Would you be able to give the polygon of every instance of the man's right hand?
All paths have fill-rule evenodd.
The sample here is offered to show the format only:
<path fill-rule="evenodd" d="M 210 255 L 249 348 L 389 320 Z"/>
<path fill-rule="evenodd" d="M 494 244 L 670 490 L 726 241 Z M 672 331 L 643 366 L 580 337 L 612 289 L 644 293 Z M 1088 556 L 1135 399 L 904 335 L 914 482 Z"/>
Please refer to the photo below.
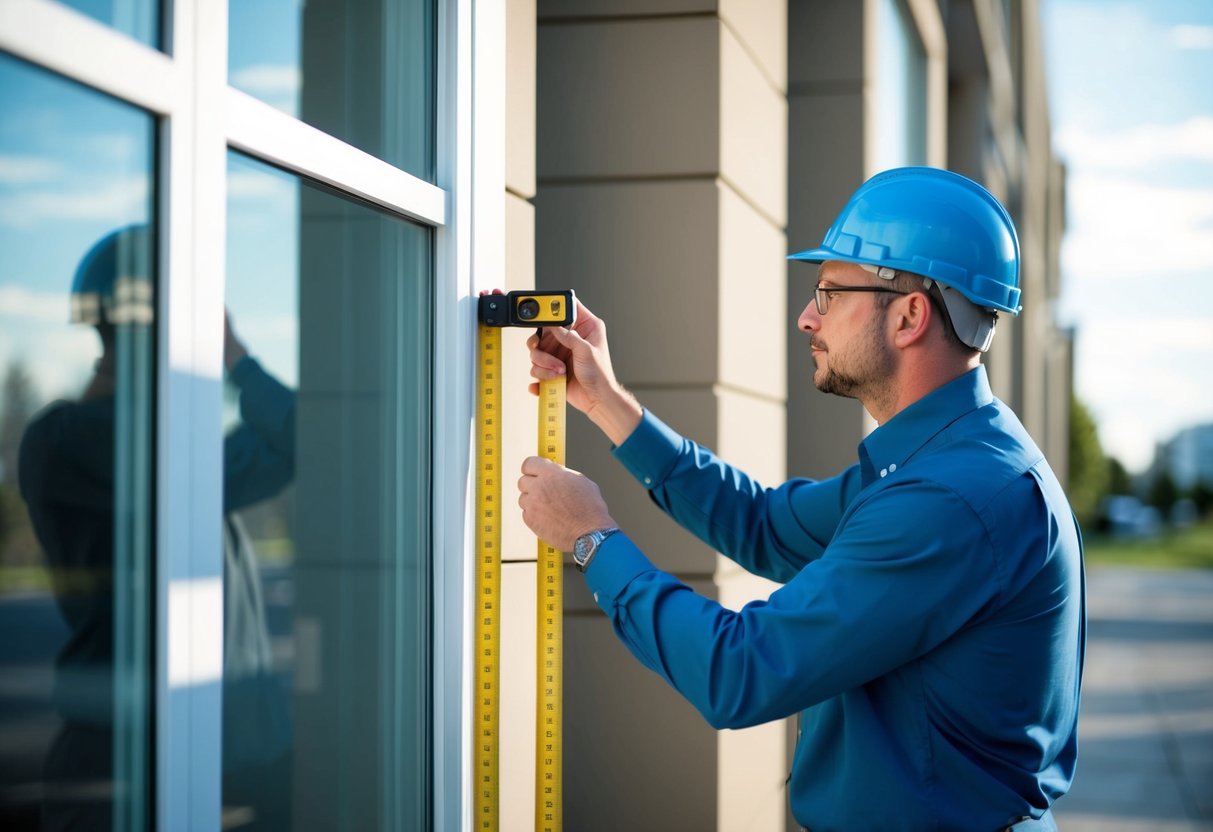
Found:
<path fill-rule="evenodd" d="M 642 410 L 639 404 L 616 380 L 610 360 L 605 324 L 578 300 L 576 320 L 571 328 L 547 327 L 542 330 L 542 339 L 534 334 L 527 340 L 532 364 L 531 376 L 541 381 L 566 375 L 566 395 L 568 403 L 588 416 L 616 444 L 621 444 L 640 422 Z M 531 393 L 538 394 L 539 383 L 530 384 Z"/>

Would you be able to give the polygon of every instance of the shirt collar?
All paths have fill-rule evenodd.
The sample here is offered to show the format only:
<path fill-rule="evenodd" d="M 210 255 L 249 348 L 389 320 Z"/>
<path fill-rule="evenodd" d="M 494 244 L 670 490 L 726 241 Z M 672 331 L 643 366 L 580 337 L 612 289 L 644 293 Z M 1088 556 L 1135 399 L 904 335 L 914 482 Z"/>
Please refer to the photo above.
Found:
<path fill-rule="evenodd" d="M 863 486 L 895 472 L 916 452 L 935 436 L 962 415 L 994 402 L 984 365 L 980 366 L 933 391 L 896 414 L 891 420 L 875 429 L 860 443 L 859 450 Z"/>

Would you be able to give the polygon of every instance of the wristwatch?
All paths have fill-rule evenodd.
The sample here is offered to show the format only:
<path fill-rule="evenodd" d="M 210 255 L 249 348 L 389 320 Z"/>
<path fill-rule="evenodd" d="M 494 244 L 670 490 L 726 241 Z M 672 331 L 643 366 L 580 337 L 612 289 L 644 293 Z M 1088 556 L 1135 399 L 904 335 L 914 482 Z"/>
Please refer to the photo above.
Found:
<path fill-rule="evenodd" d="M 576 539 L 573 551 L 574 564 L 579 571 L 584 573 L 603 541 L 620 530 L 617 526 L 590 531 Z"/>

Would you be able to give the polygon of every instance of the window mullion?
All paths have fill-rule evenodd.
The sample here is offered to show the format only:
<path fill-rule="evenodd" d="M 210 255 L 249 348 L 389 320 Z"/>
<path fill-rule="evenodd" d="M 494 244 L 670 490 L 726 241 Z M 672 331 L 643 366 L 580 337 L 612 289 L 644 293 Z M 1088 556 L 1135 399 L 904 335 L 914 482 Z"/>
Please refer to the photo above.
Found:
<path fill-rule="evenodd" d="M 220 754 L 223 595 L 221 373 L 222 361 L 226 162 L 222 111 L 227 49 L 226 4 L 210 0 L 178 0 L 173 7 L 172 62 L 181 79 L 176 106 L 162 127 L 160 223 L 162 238 L 158 382 L 158 622 L 162 637 L 158 648 L 157 817 L 159 829 L 219 828 L 221 807 Z M 133 77 L 132 83 L 147 84 L 146 77 Z"/>
<path fill-rule="evenodd" d="M 0 4 L 0 49 L 162 116 L 174 113 L 187 100 L 181 68 L 173 59 L 71 9 L 46 0 L 3 0 Z"/>

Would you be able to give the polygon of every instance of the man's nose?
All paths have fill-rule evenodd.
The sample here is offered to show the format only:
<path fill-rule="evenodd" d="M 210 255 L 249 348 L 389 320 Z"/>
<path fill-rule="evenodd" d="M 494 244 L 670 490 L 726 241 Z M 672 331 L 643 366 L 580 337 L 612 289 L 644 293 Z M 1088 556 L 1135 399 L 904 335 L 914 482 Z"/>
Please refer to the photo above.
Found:
<path fill-rule="evenodd" d="M 817 310 L 815 301 L 811 298 L 798 318 L 798 327 L 801 331 L 808 332 L 816 332 L 820 327 L 821 317 Z"/>

